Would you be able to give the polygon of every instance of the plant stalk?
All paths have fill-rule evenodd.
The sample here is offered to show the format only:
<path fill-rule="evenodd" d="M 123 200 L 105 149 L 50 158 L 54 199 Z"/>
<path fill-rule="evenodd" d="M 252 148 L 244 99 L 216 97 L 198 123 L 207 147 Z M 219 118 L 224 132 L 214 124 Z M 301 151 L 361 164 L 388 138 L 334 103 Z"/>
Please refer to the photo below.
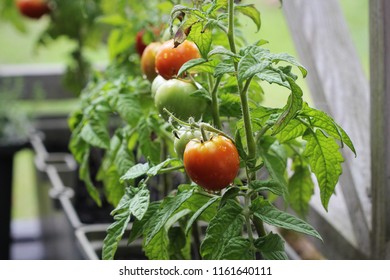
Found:
<path fill-rule="evenodd" d="M 217 91 L 218 93 L 218 87 L 220 83 L 222 77 L 218 77 L 215 82 L 214 86 L 212 89 L 211 93 L 212 103 L 212 107 L 211 105 L 213 119 L 214 125 L 217 129 L 221 129 L 222 127 L 219 113 L 218 98 Z M 211 81 L 210 77 L 209 75 L 209 78 Z"/>
<path fill-rule="evenodd" d="M 238 89 L 240 94 L 241 106 L 243 117 L 246 137 L 248 149 L 248 162 L 254 161 L 256 156 L 256 147 L 255 140 L 253 134 L 251 119 L 250 114 L 248 98 L 247 94 L 251 79 L 247 80 L 243 88 L 242 83 L 236 75 L 237 79 Z M 231 51 L 236 54 L 236 48 L 234 38 L 234 0 L 229 0 L 228 5 L 228 31 L 227 35 Z M 234 61 L 234 66 L 237 73 L 238 70 L 238 63 Z M 251 180 L 250 173 L 247 180 Z"/>

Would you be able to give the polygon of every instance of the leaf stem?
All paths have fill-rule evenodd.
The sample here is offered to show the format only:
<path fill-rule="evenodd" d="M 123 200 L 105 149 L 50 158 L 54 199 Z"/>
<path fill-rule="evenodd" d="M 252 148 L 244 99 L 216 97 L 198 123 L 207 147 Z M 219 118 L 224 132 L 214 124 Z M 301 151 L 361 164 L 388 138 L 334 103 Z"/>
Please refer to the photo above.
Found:
<path fill-rule="evenodd" d="M 164 168 L 159 171 L 158 174 L 162 174 L 167 173 L 174 171 L 179 170 L 184 168 L 184 165 L 179 165 L 181 166 L 176 166 Z"/>
<path fill-rule="evenodd" d="M 246 226 L 248 237 L 253 247 L 254 240 L 253 235 L 251 222 L 250 215 L 251 215 L 250 211 L 250 207 L 251 201 L 250 196 L 251 192 L 249 191 L 248 191 L 245 196 L 245 200 L 244 213 L 245 218 Z M 253 260 L 255 257 L 256 256 L 253 256 Z"/>

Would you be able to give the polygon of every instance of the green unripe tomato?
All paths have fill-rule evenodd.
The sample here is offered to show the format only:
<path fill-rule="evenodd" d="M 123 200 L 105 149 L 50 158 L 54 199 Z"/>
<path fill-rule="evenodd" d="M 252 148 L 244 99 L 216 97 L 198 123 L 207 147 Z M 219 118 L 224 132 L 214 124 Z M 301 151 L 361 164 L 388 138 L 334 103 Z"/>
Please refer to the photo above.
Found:
<path fill-rule="evenodd" d="M 174 149 L 177 155 L 180 159 L 183 159 L 184 149 L 185 151 L 186 146 L 190 140 L 197 138 L 197 139 L 201 139 L 202 136 L 200 131 L 195 131 L 183 128 L 178 131 L 176 136 L 177 136 L 174 141 Z"/>
<path fill-rule="evenodd" d="M 203 98 L 192 95 L 197 89 L 193 83 L 182 80 L 176 79 L 171 79 L 159 86 L 157 90 L 154 98 L 155 104 L 160 114 L 167 120 L 169 115 L 164 112 L 164 107 L 178 118 L 182 120 L 187 120 L 192 116 L 195 120 L 199 120 L 206 111 L 207 107 L 207 101 Z"/>
<path fill-rule="evenodd" d="M 151 93 L 152 97 L 154 97 L 156 93 L 158 88 L 168 80 L 165 80 L 162 76 L 158 75 L 153 81 L 151 85 Z"/>

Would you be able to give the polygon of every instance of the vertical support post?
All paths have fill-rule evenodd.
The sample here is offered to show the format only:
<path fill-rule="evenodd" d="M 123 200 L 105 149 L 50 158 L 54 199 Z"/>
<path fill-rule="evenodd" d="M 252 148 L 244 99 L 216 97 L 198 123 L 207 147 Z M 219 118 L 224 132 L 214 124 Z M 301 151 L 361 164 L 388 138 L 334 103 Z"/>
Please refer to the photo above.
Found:
<path fill-rule="evenodd" d="M 0 233 L 0 260 L 5 260 L 9 259 L 10 245 L 11 242 L 10 235 L 11 205 L 12 193 L 12 185 L 13 163 L 13 154 L 5 153 L 7 154 L 0 153 L 0 189 L 1 193 L 0 198 L 0 220 L 1 224 Z"/>
<path fill-rule="evenodd" d="M 341 224 L 342 232 L 351 243 L 355 239 L 355 247 L 363 254 L 369 256 L 370 251 L 371 202 L 367 193 L 370 187 L 370 165 L 369 109 L 369 85 L 353 43 L 343 14 L 338 0 L 313 0 L 309 1 L 303 0 L 283 1 L 283 8 L 300 60 L 308 69 L 307 81 L 316 107 L 328 113 L 344 128 L 351 138 L 357 151 L 357 158 L 347 149 L 343 149 L 343 155 L 346 160 L 343 166 L 343 173 L 340 177 L 340 190 L 336 189 L 336 192 L 342 192 L 349 213 L 344 219 L 350 219 L 353 232 L 344 231 L 345 225 Z M 332 225 L 336 226 L 336 219 L 332 219 L 329 212 L 324 215 Z"/>
<path fill-rule="evenodd" d="M 370 79 L 371 101 L 371 143 L 372 185 L 372 233 L 371 237 L 372 253 L 372 258 L 379 259 L 386 259 L 389 255 L 387 248 L 387 243 L 390 239 L 390 149 L 389 145 L 390 127 L 390 21 L 390 2 L 387 0 L 375 0 L 369 1 L 370 17 Z"/>

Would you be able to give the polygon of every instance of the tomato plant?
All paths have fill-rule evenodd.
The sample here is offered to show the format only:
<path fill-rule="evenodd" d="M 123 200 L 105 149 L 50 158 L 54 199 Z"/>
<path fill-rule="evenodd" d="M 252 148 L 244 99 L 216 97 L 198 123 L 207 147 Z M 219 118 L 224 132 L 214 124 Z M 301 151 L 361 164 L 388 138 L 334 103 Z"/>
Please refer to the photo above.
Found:
<path fill-rule="evenodd" d="M 104 197 L 115 207 L 112 225 L 108 228 L 103 250 L 103 259 L 113 259 L 126 228 L 132 223 L 129 242 L 142 238 L 144 253 L 150 259 L 188 259 L 194 256 L 203 259 L 287 259 L 282 233 L 269 227 L 289 229 L 321 239 L 320 234 L 305 220 L 316 179 L 323 208 L 327 209 L 342 170 L 343 157 L 339 149 L 346 147 L 355 152 L 353 144 L 346 132 L 329 115 L 308 105 L 303 99 L 302 91 L 297 81 L 307 75 L 307 70 L 297 59 L 287 53 L 273 53 L 265 46 L 267 41 L 262 38 L 250 45 L 240 34 L 240 16 L 248 16 L 259 32 L 261 25 L 260 13 L 254 5 L 232 0 L 182 1 L 180 5 L 174 5 L 172 0 L 160 6 L 157 0 L 151 0 L 154 11 L 145 11 L 141 2 L 111 1 L 115 12 L 100 21 L 112 22 L 113 28 L 109 36 L 111 61 L 105 71 L 97 73 L 83 90 L 79 109 L 74 112 L 69 121 L 72 132 L 70 149 L 80 165 L 80 177 L 86 182 L 88 191 L 98 205 Z M 133 45 L 136 32 L 140 30 L 139 26 L 157 25 L 161 18 L 170 25 L 165 27 L 172 37 L 160 47 L 154 60 L 159 75 L 152 81 L 136 71 L 142 63 Z M 263 94 L 269 94 L 261 87 L 265 83 L 286 89 L 286 104 L 277 109 L 262 105 Z M 101 149 L 104 153 L 97 180 L 104 182 L 105 190 L 101 194 L 92 182 L 88 163 L 92 149 Z M 295 211 L 299 218 L 273 204 L 276 196 Z M 113 130 L 109 125 L 111 116 L 119 117 L 121 123 Z M 151 196 L 151 188 L 160 190 L 158 198 Z M 199 229 L 199 221 L 208 227 L 203 234 Z M 124 11 L 133 11 L 132 18 Z M 134 31 L 128 40 L 129 29 Z M 159 185 L 153 185 L 157 176 Z"/>
<path fill-rule="evenodd" d="M 194 119 L 199 120 L 206 111 L 207 107 L 207 102 L 204 98 L 196 96 L 197 87 L 191 82 L 177 79 L 171 79 L 159 86 L 157 90 L 154 98 L 156 107 L 162 116 L 166 116 L 164 109 L 171 111 L 177 118 L 186 120 L 191 117 L 196 118 Z"/>
<path fill-rule="evenodd" d="M 205 141 L 198 139 L 192 139 L 186 146 L 183 158 L 186 172 L 195 183 L 209 191 L 219 191 L 231 184 L 237 175 L 240 162 L 238 152 L 235 146 L 230 140 L 223 136 L 218 135 L 213 137 L 209 140 Z"/>
<path fill-rule="evenodd" d="M 44 15 L 50 13 L 50 8 L 46 0 L 17 0 L 16 3 L 20 13 L 27 17 L 35 19 L 39 19 L 40 18 Z"/>
<path fill-rule="evenodd" d="M 159 49 L 156 55 L 156 61 L 155 63 L 157 72 L 166 79 L 170 79 L 176 77 L 181 66 L 188 61 L 195 58 L 199 58 L 200 54 L 198 49 L 196 45 L 192 42 L 186 40 L 182 43 L 176 47 L 173 38 L 163 43 Z"/>

